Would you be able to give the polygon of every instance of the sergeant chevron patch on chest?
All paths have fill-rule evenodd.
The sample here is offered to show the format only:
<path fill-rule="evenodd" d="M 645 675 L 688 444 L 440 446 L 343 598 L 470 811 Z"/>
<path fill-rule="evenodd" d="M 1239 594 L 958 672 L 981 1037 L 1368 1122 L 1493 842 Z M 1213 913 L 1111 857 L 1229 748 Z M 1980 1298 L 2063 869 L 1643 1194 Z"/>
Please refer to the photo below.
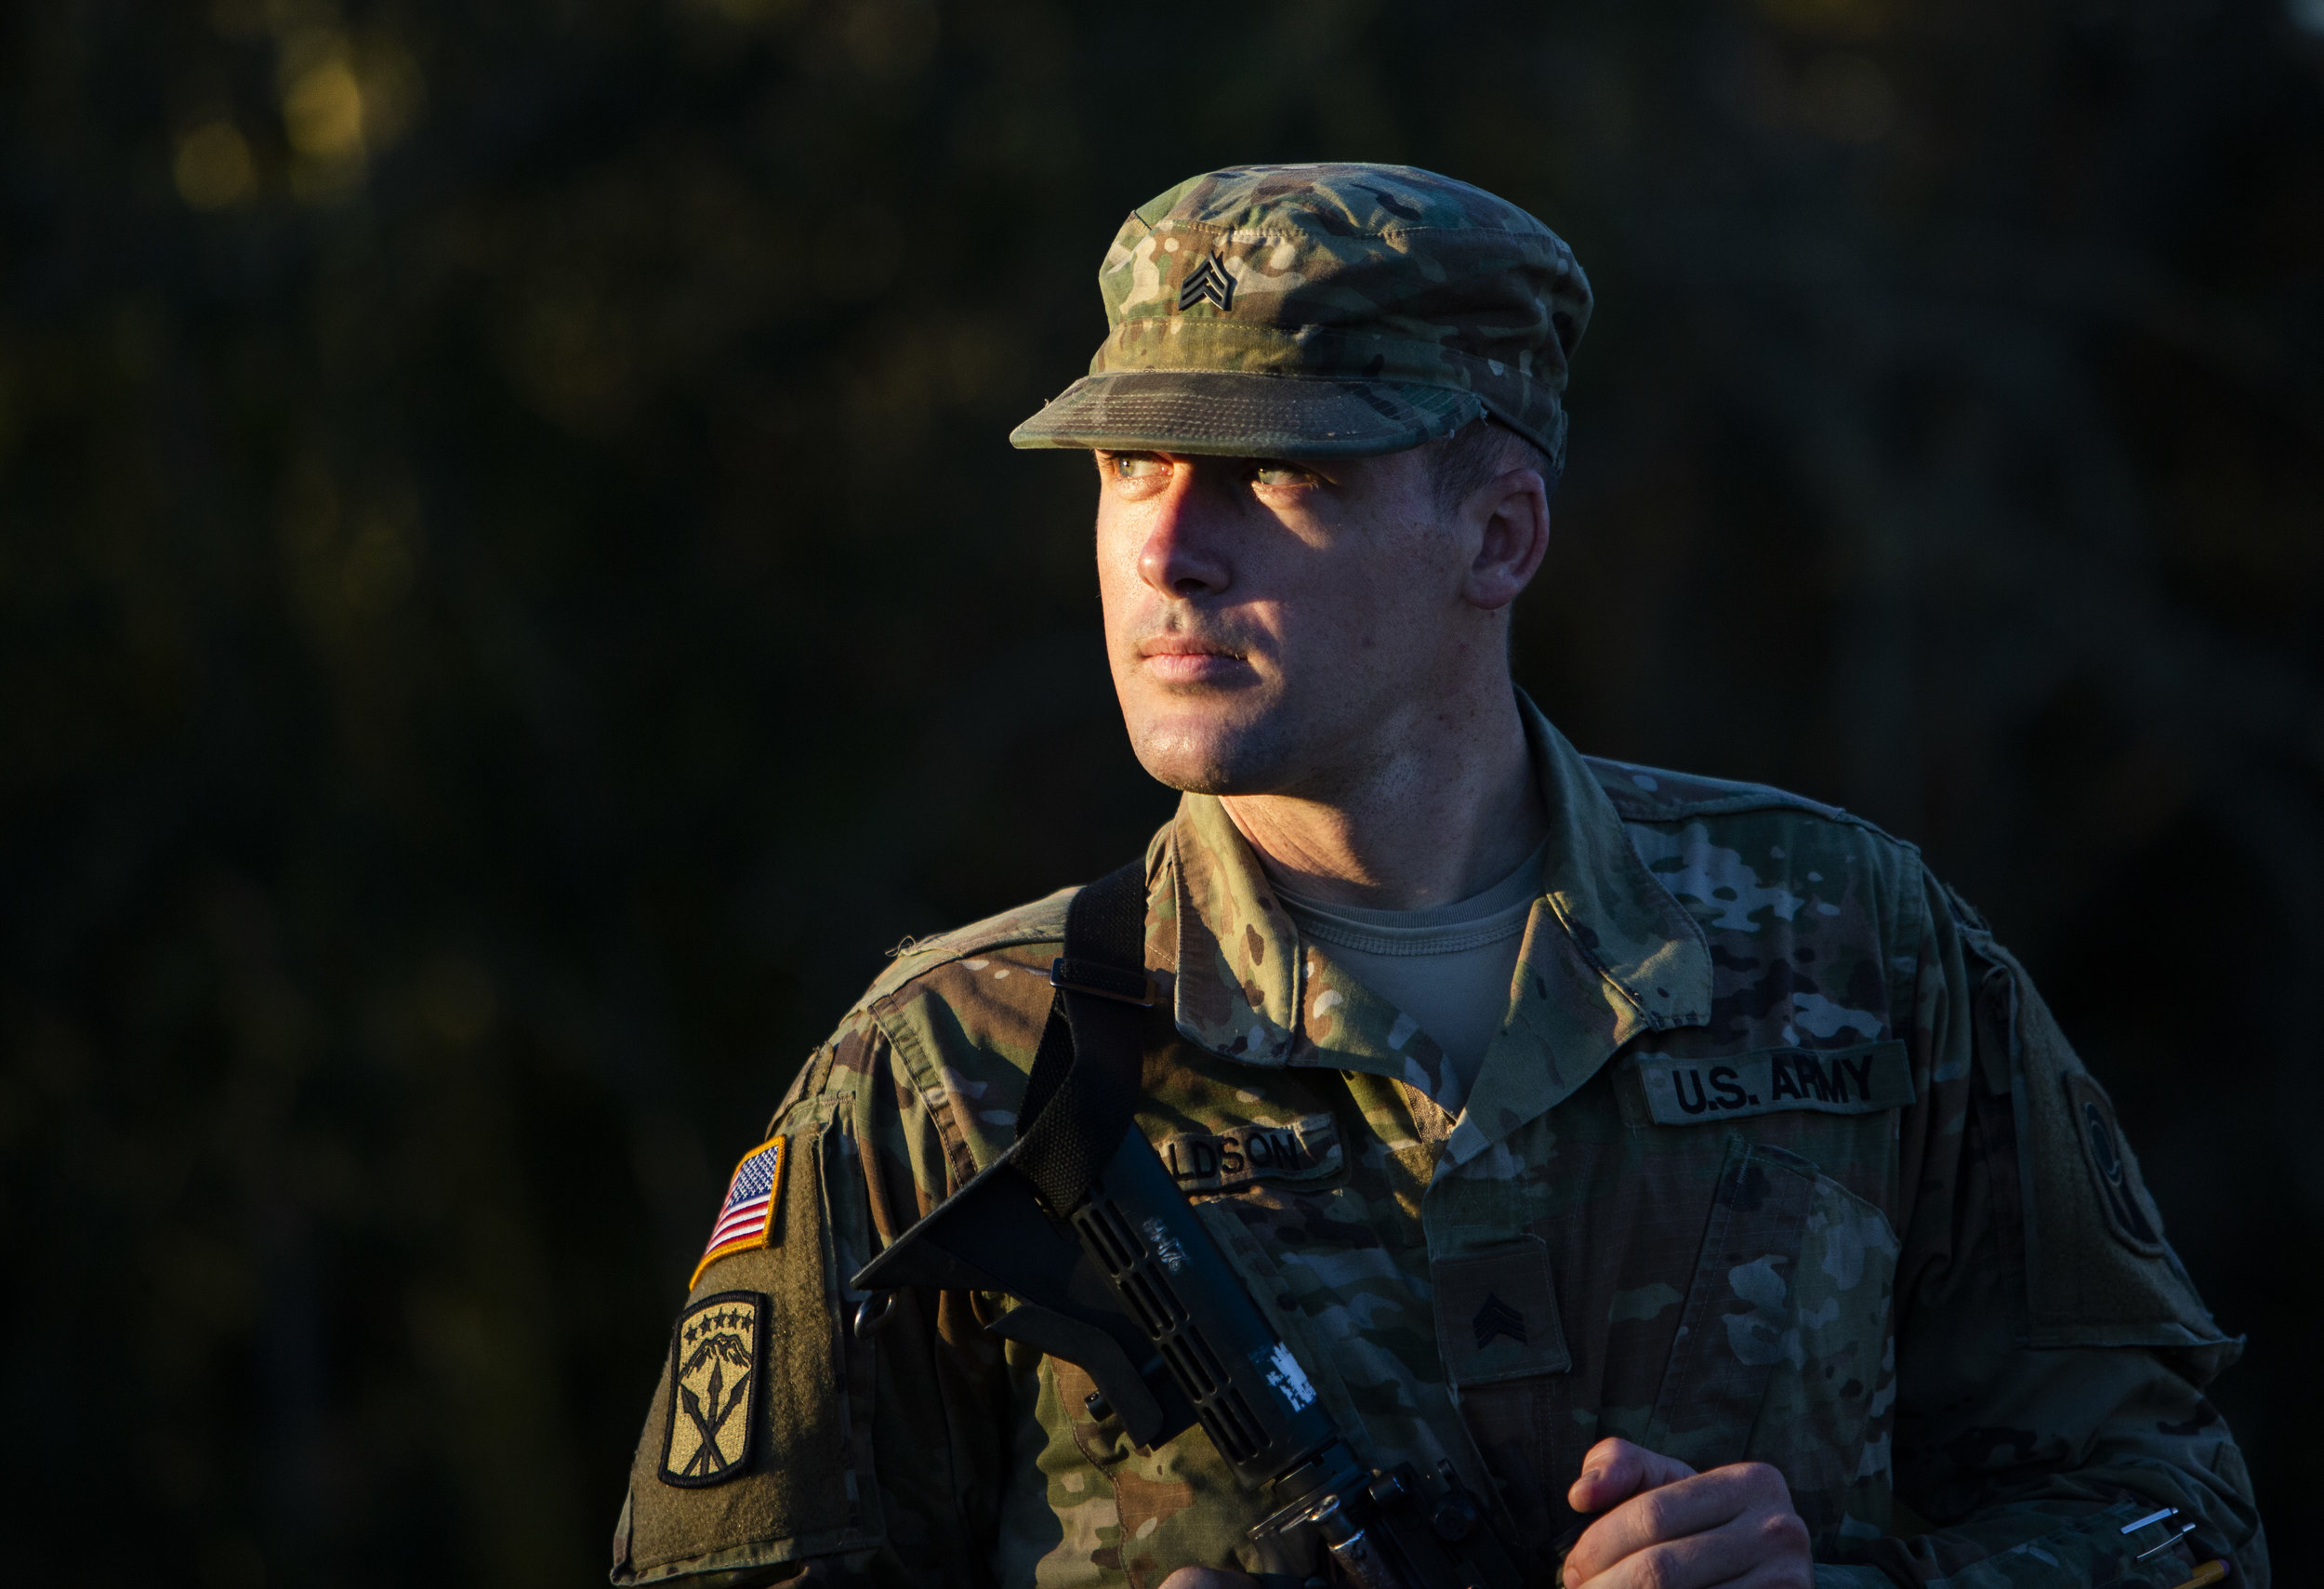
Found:
<path fill-rule="evenodd" d="M 673 1334 L 669 1400 L 660 1476 L 664 1483 L 681 1489 L 717 1485 L 746 1472 L 754 1446 L 762 1378 L 767 1306 L 762 1293 L 732 1291 L 706 1297 L 683 1313 Z"/>
<path fill-rule="evenodd" d="M 1447 1377 L 1461 1389 L 1569 1371 L 1573 1359 L 1563 1331 L 1545 1242 L 1538 1237 L 1527 1236 L 1459 1257 L 1435 1258 L 1431 1266 L 1437 1340 Z"/>
<path fill-rule="evenodd" d="M 1489 1292 L 1472 1321 L 1477 1348 L 1482 1352 L 1496 1337 L 1507 1337 L 1522 1346 L 1527 1339 L 1524 1315 L 1502 1301 L 1497 1294 Z"/>
<path fill-rule="evenodd" d="M 1899 1039 L 1826 1050 L 1778 1048 L 1710 1058 L 1685 1058 L 1656 1053 L 1640 1054 L 1638 1065 L 1652 1119 L 1659 1124 L 1686 1125 L 1786 1111 L 1851 1114 L 1877 1112 L 1911 1104 L 1915 1098 L 1906 1045 Z"/>

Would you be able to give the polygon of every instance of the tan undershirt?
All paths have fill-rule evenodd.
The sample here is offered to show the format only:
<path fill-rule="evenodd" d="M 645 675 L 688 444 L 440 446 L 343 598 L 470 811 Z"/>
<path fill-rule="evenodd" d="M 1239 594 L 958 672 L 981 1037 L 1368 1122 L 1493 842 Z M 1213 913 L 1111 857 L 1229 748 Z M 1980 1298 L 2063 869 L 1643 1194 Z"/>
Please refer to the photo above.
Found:
<path fill-rule="evenodd" d="M 1539 896 L 1547 855 L 1547 841 L 1501 881 L 1461 902 L 1417 910 L 1382 910 L 1318 902 L 1276 884 L 1276 891 L 1301 934 L 1325 947 L 1329 958 L 1407 1016 L 1442 1048 L 1467 1095 L 1488 1048 L 1508 1019 L 1512 977 L 1533 902 Z"/>

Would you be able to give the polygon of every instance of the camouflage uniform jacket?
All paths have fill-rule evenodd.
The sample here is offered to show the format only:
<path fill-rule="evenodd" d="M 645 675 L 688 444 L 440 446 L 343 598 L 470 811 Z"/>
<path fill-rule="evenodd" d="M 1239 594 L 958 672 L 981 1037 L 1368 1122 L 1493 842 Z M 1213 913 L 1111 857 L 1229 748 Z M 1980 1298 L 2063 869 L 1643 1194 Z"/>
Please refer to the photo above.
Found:
<path fill-rule="evenodd" d="M 2249 1584 L 2266 1583 L 2265 1554 L 2240 1452 L 2199 1388 L 2235 1357 L 2178 1265 L 2110 1111 L 2016 964 L 1908 846 L 1838 811 L 1778 791 L 1584 759 L 1523 703 L 1553 836 L 1500 1032 L 1467 1099 L 1429 1037 L 1301 937 L 1219 802 L 1191 795 L 1149 848 L 1148 963 L 1169 993 L 1154 1022 L 1140 1121 L 1359 1449 L 1378 1463 L 1450 1463 L 1535 1551 L 1567 1523 L 1562 1495 L 1593 1440 L 1619 1435 L 1697 1466 L 1759 1459 L 1780 1468 L 1814 1536 L 1819 1584 L 2179 1584 L 2199 1556 L 2230 1554 Z M 855 1269 L 1006 1147 L 1044 1021 L 1067 894 L 905 949 L 805 1067 L 772 1126 L 786 1145 L 767 1239 L 705 1266 L 680 1331 L 711 1297 L 757 1298 L 772 1317 L 748 1438 L 722 1482 L 669 1483 L 671 1373 L 654 1401 L 614 1543 L 614 1582 L 781 1580 L 1152 1588 L 1182 1564 L 1235 1565 L 1258 1512 L 1197 1428 L 1152 1451 L 1089 1414 L 1085 1374 L 982 1330 L 1001 1298 L 923 1294 L 866 1343 L 846 1329 Z M 2124 1526 L 2167 1506 L 2200 1526 L 2136 1565 L 2175 1525 Z"/>

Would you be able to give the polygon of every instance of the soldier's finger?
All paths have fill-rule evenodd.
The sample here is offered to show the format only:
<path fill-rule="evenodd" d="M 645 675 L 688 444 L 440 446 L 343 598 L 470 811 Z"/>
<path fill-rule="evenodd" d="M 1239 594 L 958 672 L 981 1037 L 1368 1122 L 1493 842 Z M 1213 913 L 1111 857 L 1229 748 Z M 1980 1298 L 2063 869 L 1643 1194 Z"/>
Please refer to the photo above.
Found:
<path fill-rule="evenodd" d="M 1658 1541 L 1625 1555 L 1589 1576 L 1578 1576 L 1574 1558 L 1569 1556 L 1566 1582 L 1573 1589 L 1810 1589 L 1814 1576 L 1805 1528 L 1795 1516 L 1756 1508 L 1716 1528 L 1678 1538 Z"/>
<path fill-rule="evenodd" d="M 1566 1583 L 1576 1586 L 1609 1570 L 1626 1558 L 1660 1544 L 1709 1534 L 1756 1510 L 1790 1512 L 1787 1490 L 1778 1500 L 1759 1470 L 1762 1464 L 1739 1464 L 1682 1478 L 1637 1495 L 1607 1512 L 1587 1529 L 1567 1556 Z M 1723 1581 L 1714 1577 L 1700 1582 L 1715 1583 Z M 1725 1576 L 1744 1569 L 1740 1564 Z"/>
<path fill-rule="evenodd" d="M 1182 1567 L 1169 1574 L 1161 1583 L 1160 1589 L 1259 1589 L 1256 1580 L 1237 1570 L 1197 1567 Z"/>
<path fill-rule="evenodd" d="M 1597 1442 L 1585 1456 L 1581 1473 L 1568 1490 L 1568 1505 L 1578 1514 L 1600 1512 L 1638 1493 L 1693 1476 L 1695 1471 L 1687 1464 L 1622 1439 L 1611 1437 Z"/>

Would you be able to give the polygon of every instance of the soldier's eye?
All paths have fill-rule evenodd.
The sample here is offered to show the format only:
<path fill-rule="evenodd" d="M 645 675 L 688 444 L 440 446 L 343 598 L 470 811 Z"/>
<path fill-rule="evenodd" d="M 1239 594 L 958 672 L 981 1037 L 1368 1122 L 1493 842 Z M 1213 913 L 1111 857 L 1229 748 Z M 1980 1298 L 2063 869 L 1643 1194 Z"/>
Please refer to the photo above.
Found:
<path fill-rule="evenodd" d="M 1255 483 L 1270 486 L 1297 486 L 1314 483 L 1316 477 L 1310 471 L 1294 464 L 1274 460 L 1259 463 L 1252 473 Z"/>
<path fill-rule="evenodd" d="M 1160 474 L 1165 468 L 1164 461 L 1158 456 L 1149 453 L 1116 453 L 1105 455 L 1104 467 L 1114 478 L 1126 481 L 1153 478 Z"/>

